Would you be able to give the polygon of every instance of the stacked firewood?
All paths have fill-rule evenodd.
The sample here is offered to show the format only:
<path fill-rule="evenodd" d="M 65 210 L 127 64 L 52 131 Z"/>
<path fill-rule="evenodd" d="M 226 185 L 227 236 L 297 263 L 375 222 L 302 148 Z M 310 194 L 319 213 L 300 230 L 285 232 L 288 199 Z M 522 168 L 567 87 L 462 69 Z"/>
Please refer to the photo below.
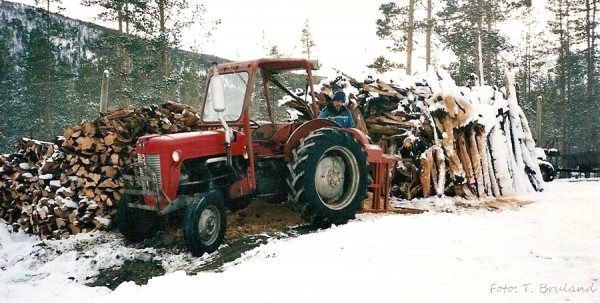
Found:
<path fill-rule="evenodd" d="M 366 132 L 373 141 L 380 144 L 386 153 L 395 157 L 397 162 L 393 175 L 393 194 L 408 199 L 438 195 L 458 196 L 473 199 L 489 196 L 507 196 L 516 193 L 542 190 L 541 174 L 534 156 L 534 144 L 527 120 L 517 102 L 518 95 L 515 83 L 510 74 L 505 75 L 505 87 L 498 91 L 491 87 L 476 86 L 458 87 L 445 71 L 431 71 L 420 82 L 397 78 L 388 82 L 370 77 L 361 82 L 343 73 L 334 79 L 322 82 L 319 88 L 320 107 L 324 107 L 329 100 L 332 92 L 341 89 L 347 92 L 351 101 L 347 106 L 352 112 L 358 128 Z"/>
<path fill-rule="evenodd" d="M 103 228 L 115 214 L 116 206 L 124 190 L 123 185 L 117 177 L 121 169 L 134 161 L 136 155 L 134 147 L 138 137 L 147 134 L 172 133 L 197 129 L 197 121 L 196 110 L 189 106 L 176 103 L 166 103 L 161 106 L 144 107 L 137 111 L 130 108 L 110 109 L 94 121 L 84 121 L 78 126 L 66 129 L 63 135 L 53 142 L 46 142 L 24 139 L 18 141 L 17 152 L 9 155 L 0 156 L 0 218 L 18 228 L 45 238 L 64 238 L 70 235 Z"/>

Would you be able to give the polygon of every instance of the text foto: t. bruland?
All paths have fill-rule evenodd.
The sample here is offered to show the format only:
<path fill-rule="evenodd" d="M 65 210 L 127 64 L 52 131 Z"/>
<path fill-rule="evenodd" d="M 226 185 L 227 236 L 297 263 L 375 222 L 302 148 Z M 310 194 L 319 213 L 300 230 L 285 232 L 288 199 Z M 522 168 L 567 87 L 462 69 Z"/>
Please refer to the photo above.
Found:
<path fill-rule="evenodd" d="M 559 284 L 551 285 L 553 284 L 543 283 L 536 284 L 534 283 L 526 283 L 518 285 L 501 284 L 493 283 L 490 286 L 490 293 L 536 293 L 547 294 L 570 293 L 596 293 L 599 289 L 592 283 L 588 285 L 578 285 L 566 283 L 558 285 Z"/>

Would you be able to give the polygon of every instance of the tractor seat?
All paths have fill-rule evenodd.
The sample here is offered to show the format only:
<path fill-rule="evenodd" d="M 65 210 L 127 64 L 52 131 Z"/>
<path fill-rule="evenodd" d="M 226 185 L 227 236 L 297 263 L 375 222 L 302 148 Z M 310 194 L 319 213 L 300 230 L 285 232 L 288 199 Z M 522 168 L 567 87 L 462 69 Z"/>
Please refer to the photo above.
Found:
<path fill-rule="evenodd" d="M 271 123 L 266 123 L 261 125 L 256 129 L 252 131 L 252 139 L 255 141 L 267 141 L 271 139 L 275 134 L 277 130 L 276 126 Z"/>

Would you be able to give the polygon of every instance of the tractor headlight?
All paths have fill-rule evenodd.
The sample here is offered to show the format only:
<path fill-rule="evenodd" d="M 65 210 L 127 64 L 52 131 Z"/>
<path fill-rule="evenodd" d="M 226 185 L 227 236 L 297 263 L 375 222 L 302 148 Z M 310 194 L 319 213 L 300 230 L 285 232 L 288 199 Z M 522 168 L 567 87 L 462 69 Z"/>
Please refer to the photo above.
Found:
<path fill-rule="evenodd" d="M 177 150 L 172 152 L 172 158 L 173 162 L 178 163 L 181 159 L 181 151 Z"/>

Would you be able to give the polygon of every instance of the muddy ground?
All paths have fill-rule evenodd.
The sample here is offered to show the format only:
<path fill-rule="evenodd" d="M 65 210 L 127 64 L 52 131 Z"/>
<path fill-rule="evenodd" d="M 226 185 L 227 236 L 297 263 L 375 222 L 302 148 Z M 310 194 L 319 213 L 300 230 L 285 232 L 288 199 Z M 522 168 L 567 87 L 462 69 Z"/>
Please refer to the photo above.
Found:
<path fill-rule="evenodd" d="M 203 271 L 219 271 L 224 264 L 233 261 L 238 258 L 245 252 L 266 243 L 270 239 L 276 238 L 293 237 L 316 230 L 317 229 L 309 225 L 294 211 L 290 203 L 270 204 L 255 199 L 247 208 L 235 212 L 227 211 L 227 227 L 224 244 L 215 254 L 200 266 L 191 266 L 184 269 L 188 274 L 194 274 Z M 101 271 L 94 281 L 87 284 L 89 286 L 104 286 L 114 290 L 121 283 L 127 281 L 133 281 L 137 284 L 146 284 L 149 279 L 155 276 L 165 275 L 166 271 L 161 263 L 160 257 L 151 256 L 149 257 L 128 259 L 118 268 L 108 268 Z M 139 249 L 154 248 L 162 254 L 181 254 L 188 255 L 184 244 L 182 231 L 174 225 L 160 232 L 155 236 L 140 243 L 126 243 L 126 245 Z"/>

